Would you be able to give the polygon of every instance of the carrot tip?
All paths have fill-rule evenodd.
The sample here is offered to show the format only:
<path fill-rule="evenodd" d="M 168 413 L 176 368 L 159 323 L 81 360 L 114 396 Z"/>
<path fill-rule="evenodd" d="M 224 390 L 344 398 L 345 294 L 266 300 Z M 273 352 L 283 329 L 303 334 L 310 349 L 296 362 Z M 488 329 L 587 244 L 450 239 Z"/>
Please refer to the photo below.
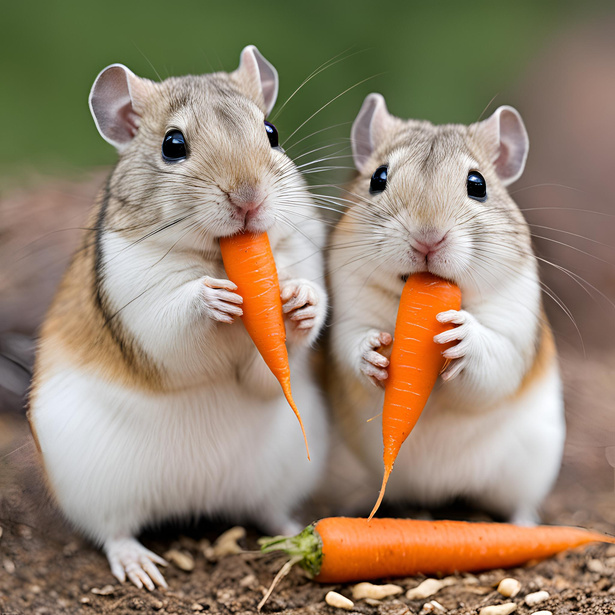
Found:
<path fill-rule="evenodd" d="M 385 471 L 381 488 L 379 494 L 378 498 L 368 518 L 369 523 L 379 508 L 382 502 L 385 492 L 386 486 L 392 469 L 392 465 L 391 467 L 385 467 Z"/>
<path fill-rule="evenodd" d="M 283 392 L 286 399 L 296 416 L 299 422 L 302 432 L 305 444 L 307 456 L 308 461 L 311 461 L 309 450 L 308 442 L 305 430 L 301 416 L 297 407 L 292 397 L 292 394 L 290 389 L 290 385 L 286 385 L 282 384 Z"/>

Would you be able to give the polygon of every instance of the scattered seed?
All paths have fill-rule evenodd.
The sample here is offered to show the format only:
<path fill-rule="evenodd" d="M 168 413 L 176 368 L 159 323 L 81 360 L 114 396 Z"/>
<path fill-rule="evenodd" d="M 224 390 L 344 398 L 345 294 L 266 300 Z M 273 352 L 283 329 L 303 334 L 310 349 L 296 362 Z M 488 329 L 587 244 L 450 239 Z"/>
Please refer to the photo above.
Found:
<path fill-rule="evenodd" d="M 591 559 L 587 562 L 586 566 L 589 571 L 600 574 L 605 574 L 605 567 L 602 561 L 598 559 Z"/>
<path fill-rule="evenodd" d="M 201 604 L 197 603 L 193 603 L 191 606 L 191 610 L 194 611 L 200 611 L 204 610 L 204 608 Z"/>
<path fill-rule="evenodd" d="M 549 593 L 545 590 L 540 591 L 528 594 L 525 598 L 525 603 L 529 606 L 533 606 L 538 604 L 546 600 L 550 597 Z"/>
<path fill-rule="evenodd" d="M 0 525 L 0 538 L 2 537 L 3 533 L 3 529 Z"/>
<path fill-rule="evenodd" d="M 429 602 L 424 604 L 421 610 L 422 614 L 442 612 L 445 612 L 446 610 L 440 603 L 435 600 Z"/>
<path fill-rule="evenodd" d="M 15 565 L 12 560 L 6 558 L 3 560 L 3 564 L 4 568 L 8 574 L 14 574 L 16 568 Z"/>
<path fill-rule="evenodd" d="M 536 611 L 538 612 L 534 612 L 530 615 L 553 615 L 552 612 L 548 611 Z"/>
<path fill-rule="evenodd" d="M 351 600 L 340 594 L 334 591 L 329 591 L 325 597 L 325 602 L 329 605 L 333 607 L 342 609 L 347 610 L 351 610 L 354 608 L 354 604 Z"/>
<path fill-rule="evenodd" d="M 242 587 L 250 587 L 257 583 L 257 579 L 254 574 L 249 574 L 243 578 L 238 584 Z"/>
<path fill-rule="evenodd" d="M 520 592 L 521 588 L 521 583 L 517 580 L 513 578 L 505 578 L 500 581 L 497 590 L 502 596 L 511 598 L 516 596 Z"/>
<path fill-rule="evenodd" d="M 479 611 L 479 615 L 508 615 L 516 611 L 517 607 L 516 603 L 503 603 L 505 604 L 495 605 L 484 607 Z"/>
<path fill-rule="evenodd" d="M 194 558 L 188 552 L 180 551 L 176 549 L 173 549 L 168 551 L 164 554 L 164 558 L 171 562 L 180 569 L 188 572 L 193 570 L 195 566 Z"/>
<path fill-rule="evenodd" d="M 377 585 L 367 582 L 363 582 L 354 586 L 352 589 L 353 600 L 357 600 L 366 599 L 381 600 L 388 597 L 397 595 L 403 592 L 403 588 L 394 584 Z"/>
<path fill-rule="evenodd" d="M 92 594 L 105 596 L 108 595 L 113 594 L 115 590 L 114 586 L 110 585 L 105 585 L 104 587 L 100 588 L 93 588 L 90 590 Z"/>
<path fill-rule="evenodd" d="M 417 586 L 411 589 L 406 592 L 406 598 L 411 600 L 418 599 L 423 599 L 435 594 L 446 586 L 456 582 L 455 577 L 448 577 L 441 580 L 430 578 L 425 580 Z"/>
<path fill-rule="evenodd" d="M 84 597 L 80 598 L 80 602 L 83 604 L 89 604 L 91 602 L 90 598 L 86 596 L 87 597 Z"/>
<path fill-rule="evenodd" d="M 241 553 L 244 551 L 237 541 L 245 538 L 246 534 L 245 528 L 237 526 L 226 531 L 218 537 L 213 546 L 213 555 L 217 558 L 221 558 L 229 555 Z"/>

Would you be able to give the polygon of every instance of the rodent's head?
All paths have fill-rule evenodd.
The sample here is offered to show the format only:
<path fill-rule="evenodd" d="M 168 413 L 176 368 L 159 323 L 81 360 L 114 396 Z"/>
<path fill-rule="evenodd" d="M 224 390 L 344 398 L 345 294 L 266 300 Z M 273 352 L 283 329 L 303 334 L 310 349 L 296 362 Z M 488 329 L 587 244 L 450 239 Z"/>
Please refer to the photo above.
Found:
<path fill-rule="evenodd" d="M 378 94 L 371 94 L 366 99 L 353 125 L 352 142 L 354 161 L 360 174 L 351 187 L 355 204 L 346 215 L 345 225 L 361 234 L 360 240 L 372 255 L 371 260 L 385 276 L 387 272 L 403 279 L 414 272 L 426 270 L 455 282 L 464 290 L 482 291 L 497 286 L 502 279 L 519 272 L 525 262 L 533 262 L 529 230 L 520 211 L 507 192 L 506 186 L 517 179 L 523 171 L 529 145 L 527 134 L 518 112 L 510 107 L 502 106 L 487 120 L 470 125 L 434 125 L 426 121 L 402 120 L 389 114 L 384 98 Z"/>
<path fill-rule="evenodd" d="M 302 181 L 298 172 L 278 144 L 277 131 L 265 118 L 275 104 L 278 90 L 278 72 L 252 45 L 242 50 L 239 67 L 233 72 L 169 78 L 159 83 L 138 77 L 123 65 L 110 65 L 97 76 L 89 98 L 90 108 L 100 134 L 119 151 L 120 158 L 110 182 L 110 191 L 132 219 L 146 225 L 186 220 L 181 226 L 187 233 L 212 238 L 231 235 L 243 230 L 257 232 L 267 230 L 275 221 L 284 203 L 300 200 Z"/>

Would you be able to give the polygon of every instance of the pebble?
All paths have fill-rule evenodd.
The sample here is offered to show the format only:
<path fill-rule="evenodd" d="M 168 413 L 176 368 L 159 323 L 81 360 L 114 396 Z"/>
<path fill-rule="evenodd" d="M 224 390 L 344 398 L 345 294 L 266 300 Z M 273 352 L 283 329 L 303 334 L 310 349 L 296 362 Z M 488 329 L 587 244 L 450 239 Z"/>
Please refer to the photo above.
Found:
<path fill-rule="evenodd" d="M 537 592 L 531 593 L 525 596 L 525 603 L 529 606 L 533 606 L 538 604 L 548 599 L 551 595 L 546 591 L 542 590 Z"/>
<path fill-rule="evenodd" d="M 500 581 L 497 590 L 502 596 L 511 598 L 516 596 L 520 592 L 521 588 L 521 583 L 517 580 L 513 578 L 505 578 Z"/>
<path fill-rule="evenodd" d="M 553 615 L 551 611 L 535 611 L 537 612 L 534 612 L 530 615 Z"/>
<path fill-rule="evenodd" d="M 17 532 L 20 537 L 25 539 L 26 540 L 30 540 L 32 537 L 32 530 L 29 526 L 25 525 L 19 525 L 17 528 Z"/>
<path fill-rule="evenodd" d="M 204 609 L 204 608 L 201 604 L 197 603 L 193 603 L 191 606 L 191 610 L 194 611 L 203 611 Z"/>
<path fill-rule="evenodd" d="M 425 580 L 417 586 L 408 590 L 406 593 L 406 598 L 411 600 L 418 599 L 423 599 L 433 595 L 442 589 L 442 588 L 455 582 L 455 577 L 448 577 L 441 580 L 429 578 Z"/>
<path fill-rule="evenodd" d="M 354 586 L 352 589 L 353 600 L 357 600 L 366 599 L 381 600 L 385 598 L 397 595 L 403 592 L 403 588 L 397 585 L 393 584 L 376 585 L 368 582 L 363 582 Z"/>
<path fill-rule="evenodd" d="M 351 600 L 340 594 L 334 591 L 329 591 L 325 597 L 325 602 L 330 606 L 346 610 L 351 610 L 354 608 L 354 604 Z"/>
<path fill-rule="evenodd" d="M 83 604 L 88 604 L 91 602 L 90 598 L 86 596 L 87 597 L 82 597 L 80 598 L 80 602 Z"/>
<path fill-rule="evenodd" d="M 508 615 L 516 611 L 517 607 L 516 603 L 503 603 L 505 604 L 495 605 L 484 607 L 479 611 L 479 615 Z"/>
<path fill-rule="evenodd" d="M 0 538 L 2 537 L 3 533 L 3 529 L 0 525 Z"/>
<path fill-rule="evenodd" d="M 173 549 L 168 551 L 164 554 L 164 558 L 173 563 L 177 567 L 182 570 L 190 572 L 194 569 L 195 565 L 194 559 L 188 552 L 182 551 L 175 549 Z"/>
<path fill-rule="evenodd" d="M 105 596 L 108 595 L 113 594 L 115 590 L 114 586 L 110 585 L 105 585 L 104 587 L 100 588 L 93 588 L 90 590 L 92 594 Z"/>

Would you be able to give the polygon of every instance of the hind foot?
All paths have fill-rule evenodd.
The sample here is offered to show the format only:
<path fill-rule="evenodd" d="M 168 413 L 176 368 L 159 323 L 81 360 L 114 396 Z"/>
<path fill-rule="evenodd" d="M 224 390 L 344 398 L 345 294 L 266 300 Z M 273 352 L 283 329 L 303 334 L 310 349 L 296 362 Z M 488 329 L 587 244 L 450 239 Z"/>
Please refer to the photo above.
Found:
<path fill-rule="evenodd" d="M 125 581 L 127 577 L 133 584 L 139 588 L 145 587 L 151 591 L 155 589 L 155 585 L 164 588 L 169 587 L 156 565 L 167 566 L 168 564 L 164 559 L 147 549 L 134 538 L 130 537 L 125 537 L 109 540 L 105 543 L 104 547 L 111 569 L 112 574 L 121 582 Z"/>

